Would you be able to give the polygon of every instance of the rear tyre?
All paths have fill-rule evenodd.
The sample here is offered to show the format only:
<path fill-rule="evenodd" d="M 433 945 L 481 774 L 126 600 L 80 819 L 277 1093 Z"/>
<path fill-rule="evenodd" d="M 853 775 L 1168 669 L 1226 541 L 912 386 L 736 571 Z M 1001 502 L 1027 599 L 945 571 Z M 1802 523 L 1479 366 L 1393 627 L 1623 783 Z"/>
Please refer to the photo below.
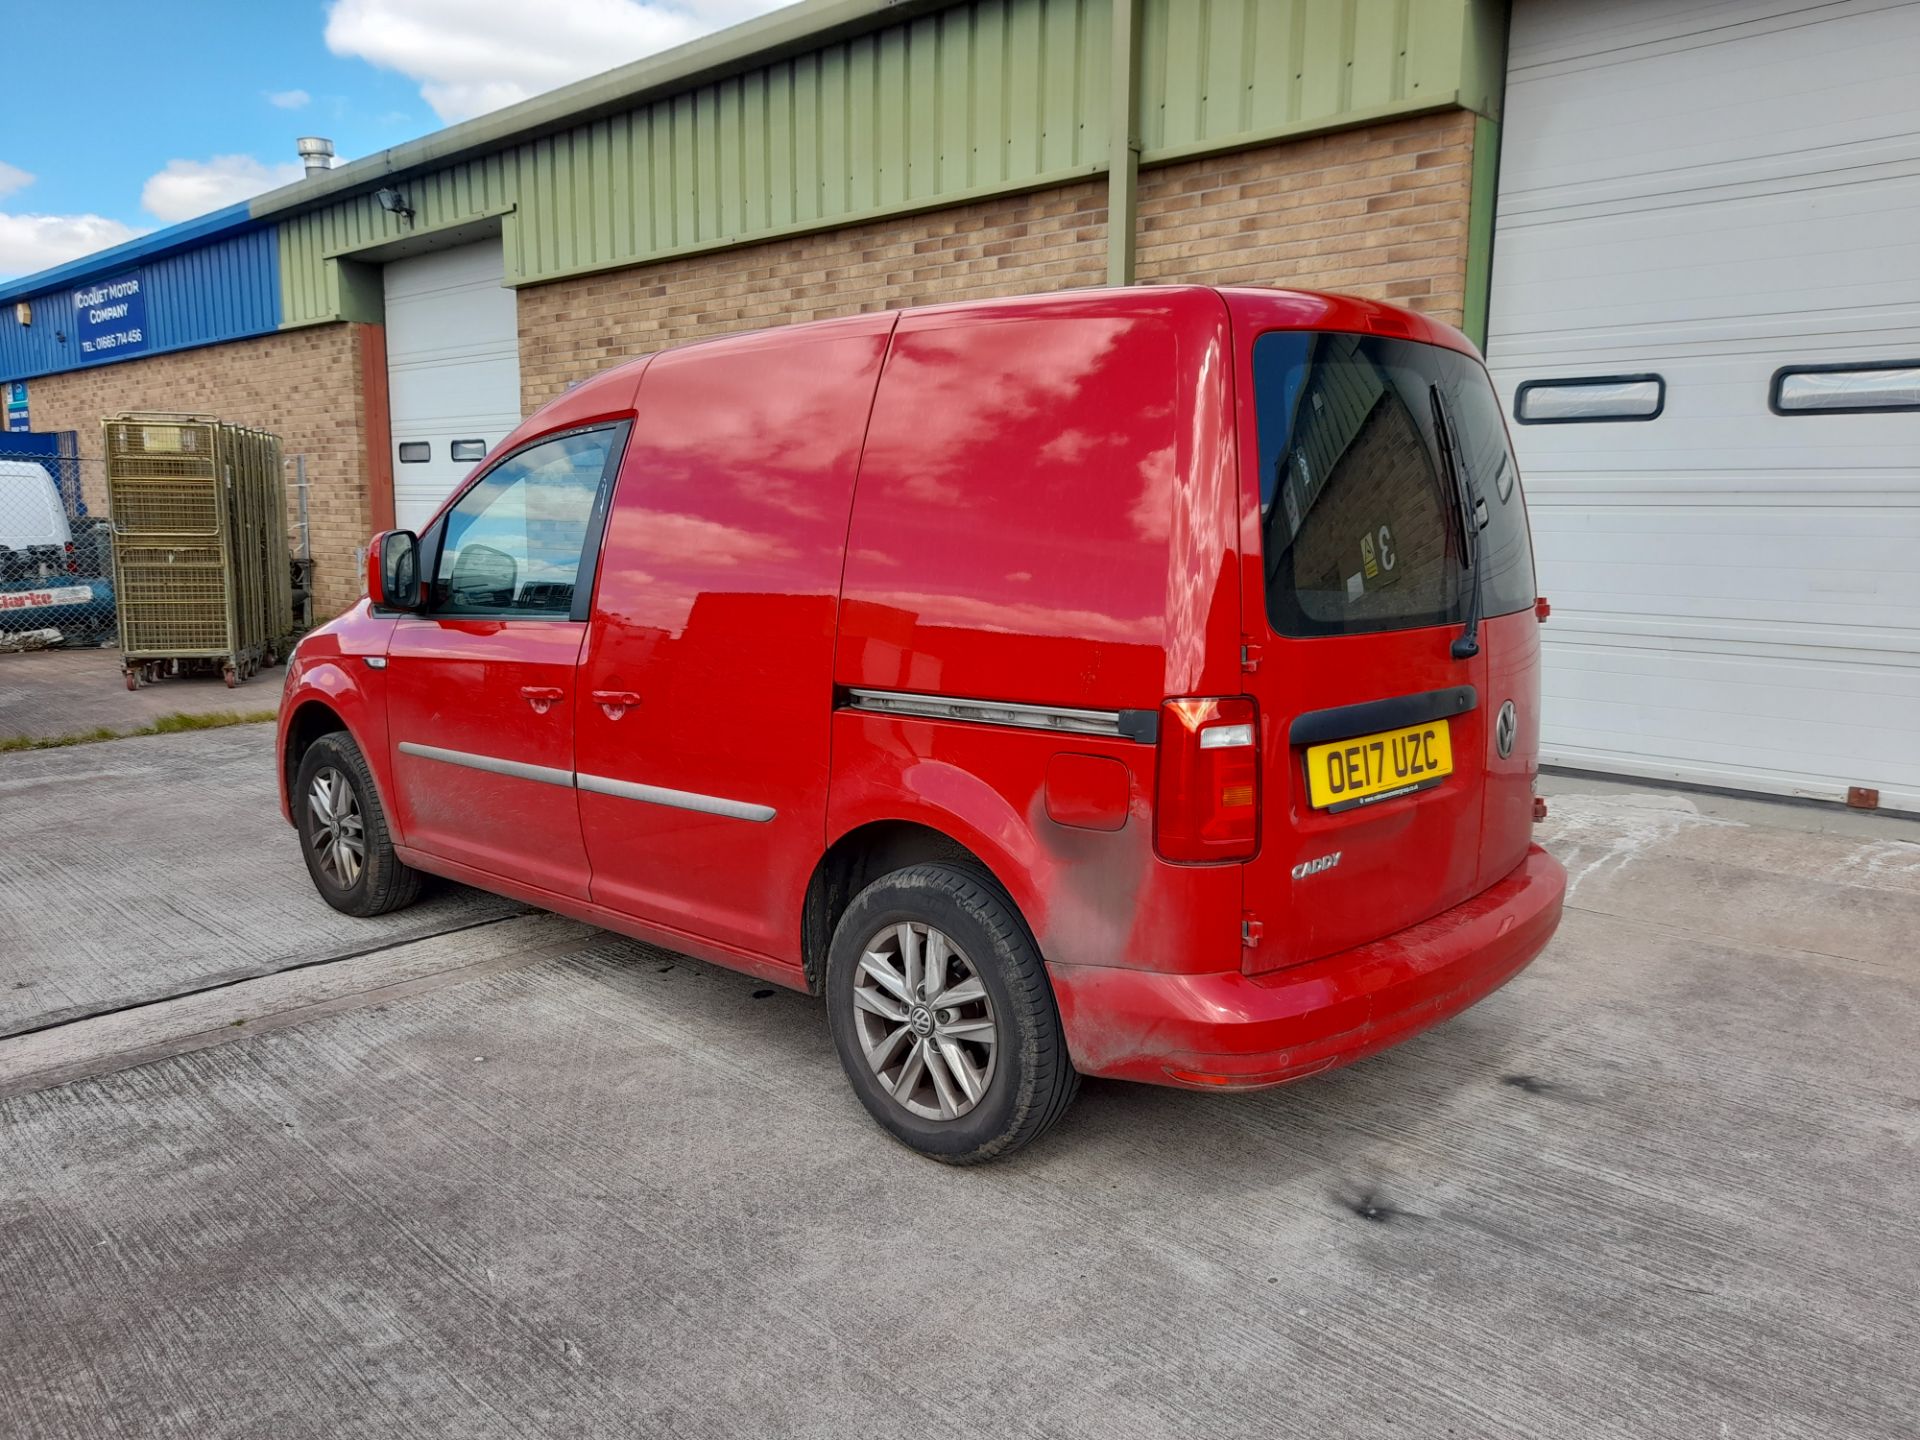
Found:
<path fill-rule="evenodd" d="M 975 1164 L 1012 1152 L 1039 1137 L 1063 1115 L 1078 1086 L 1043 961 L 1010 901 L 986 876 L 940 864 L 922 864 L 891 873 L 869 884 L 851 903 L 836 928 L 829 953 L 825 987 L 834 1042 L 853 1088 L 868 1112 L 897 1140 L 934 1160 L 957 1165 Z"/>
<path fill-rule="evenodd" d="M 304 858 L 315 887 L 330 906 L 343 913 L 363 917 L 377 916 L 413 903 L 420 893 L 422 875 L 399 860 L 392 846 L 386 818 L 363 755 L 348 733 L 332 732 L 314 741 L 301 760 L 292 794 L 292 806 Z"/>

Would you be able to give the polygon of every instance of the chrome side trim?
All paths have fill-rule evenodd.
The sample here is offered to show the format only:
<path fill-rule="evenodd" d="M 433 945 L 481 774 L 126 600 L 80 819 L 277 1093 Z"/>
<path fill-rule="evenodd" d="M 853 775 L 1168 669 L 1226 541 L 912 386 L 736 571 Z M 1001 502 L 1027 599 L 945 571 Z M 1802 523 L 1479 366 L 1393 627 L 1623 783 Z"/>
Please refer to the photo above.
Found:
<path fill-rule="evenodd" d="M 763 823 L 772 819 L 777 812 L 773 807 L 587 774 L 578 774 L 558 769 L 404 741 L 397 746 L 401 753 L 454 765 L 566 788 L 574 788 L 674 808 Z"/>
<path fill-rule="evenodd" d="M 686 792 L 584 773 L 576 776 L 577 788 L 585 791 L 674 808 L 763 823 L 772 819 L 777 812 L 773 807 L 690 792 Z"/>
<path fill-rule="evenodd" d="M 402 740 L 397 747 L 401 753 L 463 767 L 573 789 L 576 777 L 569 771 L 415 743 Z"/>
<path fill-rule="evenodd" d="M 1138 738 L 1131 727 L 1124 724 L 1123 712 L 1050 707 L 932 695 L 857 689 L 850 689 L 847 708 L 862 711 L 1123 738 Z"/>

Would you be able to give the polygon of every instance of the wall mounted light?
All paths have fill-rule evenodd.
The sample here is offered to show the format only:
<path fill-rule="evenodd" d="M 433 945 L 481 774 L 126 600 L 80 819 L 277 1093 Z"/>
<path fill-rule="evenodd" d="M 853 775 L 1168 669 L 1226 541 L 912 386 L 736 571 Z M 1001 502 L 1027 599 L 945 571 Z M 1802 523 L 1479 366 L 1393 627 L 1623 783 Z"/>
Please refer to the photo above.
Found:
<path fill-rule="evenodd" d="M 32 310 L 30 301 L 22 300 L 15 303 L 14 312 L 17 323 L 23 326 L 30 326 L 32 322 Z"/>
<path fill-rule="evenodd" d="M 408 202 L 406 195 L 402 192 L 389 187 L 384 187 L 376 193 L 376 200 L 383 210 L 398 217 L 411 224 L 415 216 L 415 212 Z"/>

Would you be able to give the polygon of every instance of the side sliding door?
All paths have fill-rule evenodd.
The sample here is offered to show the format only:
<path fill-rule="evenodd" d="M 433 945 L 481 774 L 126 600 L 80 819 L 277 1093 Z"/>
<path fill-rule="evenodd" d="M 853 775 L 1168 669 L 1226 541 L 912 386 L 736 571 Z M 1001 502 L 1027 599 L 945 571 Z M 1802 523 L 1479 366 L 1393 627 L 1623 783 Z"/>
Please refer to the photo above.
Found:
<path fill-rule="evenodd" d="M 641 381 L 633 439 L 619 474 L 577 704 L 579 801 L 595 901 L 672 929 L 797 965 L 801 898 L 824 841 L 836 607 L 856 469 L 893 316 L 872 316 L 706 344 L 657 356 Z"/>

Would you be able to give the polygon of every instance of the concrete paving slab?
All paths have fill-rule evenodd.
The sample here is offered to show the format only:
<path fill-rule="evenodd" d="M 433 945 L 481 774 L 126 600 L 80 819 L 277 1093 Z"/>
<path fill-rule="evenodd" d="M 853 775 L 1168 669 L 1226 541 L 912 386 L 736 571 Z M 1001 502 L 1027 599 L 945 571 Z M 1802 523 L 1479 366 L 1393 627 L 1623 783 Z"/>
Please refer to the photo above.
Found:
<path fill-rule="evenodd" d="M 381 1003 L 479 975 L 535 962 L 593 932 L 592 928 L 547 913 L 513 915 L 325 963 L 302 965 L 91 1016 L 82 1022 L 58 1024 L 0 1040 L 0 1097 L 29 1093 L 77 1079 L 101 1075 L 303 1023 L 343 1010 Z"/>
<path fill-rule="evenodd" d="M 17 737 L 50 738 L 87 733 L 102 727 L 124 733 L 145 727 L 166 714 L 277 711 L 285 674 L 283 667 L 271 668 L 229 690 L 218 676 L 173 678 L 128 692 L 122 677 L 119 651 L 89 648 L 0 653 L 0 740 Z"/>
<path fill-rule="evenodd" d="M 1847 937 L 1857 906 L 1831 903 L 1819 951 L 1754 936 L 1746 910 L 1785 870 L 1811 878 L 1760 834 L 1749 874 L 1697 893 L 1684 928 L 1670 921 L 1698 877 L 1666 864 L 1697 843 L 1727 872 L 1742 869 L 1738 839 L 1615 810 L 1562 818 L 1561 842 L 1616 857 L 1589 872 L 1549 952 L 1506 989 L 1447 1025 L 1362 1065 L 1263 1095 L 1225 1098 L 1091 1082 L 1059 1131 L 1007 1163 L 957 1173 L 908 1154 L 871 1126 L 843 1083 L 816 1002 L 641 945 L 519 920 L 544 953 L 463 970 L 389 951 L 397 988 L 381 994 L 373 956 L 312 1022 L 218 1042 L 176 1033 L 192 1052 L 0 1101 L 0 1374 L 17 1436 L 725 1435 L 1879 1437 L 1912 1435 L 1920 1408 L 1920 1223 L 1906 1197 L 1920 1144 L 1920 968 Z M 1907 894 L 1898 866 L 1850 870 L 1846 895 Z M 246 987 L 263 1003 L 286 976 Z"/>
<path fill-rule="evenodd" d="M 1656 794 L 1673 794 L 1705 816 L 1756 825 L 1776 834 L 1810 833 L 1869 839 L 1901 839 L 1920 842 L 1920 814 L 1896 811 L 1858 809 L 1831 802 L 1761 796 L 1700 787 L 1663 787 L 1656 783 L 1609 778 L 1586 773 L 1552 770 L 1541 773 L 1537 788 L 1542 795 L 1570 794 L 1631 799 Z"/>
<path fill-rule="evenodd" d="M 1711 934 L 1759 948 L 1780 947 L 1872 964 L 1912 968 L 1920 929 L 1920 825 L 1909 838 L 1801 832 L 1715 813 L 1690 794 L 1628 793 L 1555 795 L 1539 835 L 1567 866 L 1570 901 L 1586 909 L 1699 935 Z"/>
<path fill-rule="evenodd" d="M 340 915 L 321 902 L 303 866 L 296 837 L 277 810 L 271 725 L 251 725 L 0 756 L 0 1036 L 106 1009 L 517 913 L 518 905 L 460 887 L 438 885 L 420 906 L 371 922 Z"/>

